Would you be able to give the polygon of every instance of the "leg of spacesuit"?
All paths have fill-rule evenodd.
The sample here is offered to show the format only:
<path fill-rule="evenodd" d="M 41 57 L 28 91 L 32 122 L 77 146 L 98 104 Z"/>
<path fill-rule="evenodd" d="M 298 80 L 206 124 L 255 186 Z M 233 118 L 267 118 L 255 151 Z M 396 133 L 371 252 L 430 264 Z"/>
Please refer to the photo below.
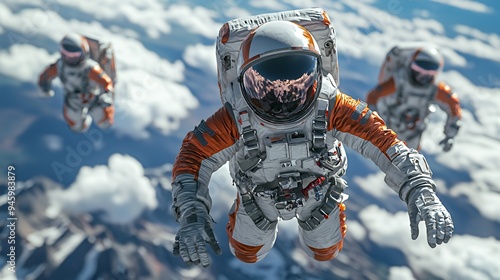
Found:
<path fill-rule="evenodd" d="M 80 99 L 76 96 L 67 96 L 64 103 L 63 110 L 63 114 L 64 118 L 71 130 L 75 132 L 83 132 L 87 131 L 91 124 L 92 120 L 91 116 L 90 116 L 83 111 L 84 106 Z"/>
<path fill-rule="evenodd" d="M 306 230 L 299 226 L 299 239 L 300 243 L 307 255 L 319 261 L 327 261 L 333 259 L 338 253 L 342 249 L 343 243 L 347 228 L 345 224 L 345 203 L 340 203 L 317 227 L 311 230 Z M 316 201 L 310 199 L 299 215 L 298 219 L 305 220 L 311 217 L 311 210 L 317 209 L 321 204 L 318 206 Z"/>
<path fill-rule="evenodd" d="M 241 197 L 239 194 L 229 214 L 229 221 L 226 227 L 226 229 L 229 239 L 229 246 L 232 254 L 242 261 L 248 263 L 254 263 L 262 259 L 266 256 L 273 246 L 277 235 L 277 227 L 264 231 L 258 228 L 246 212 L 241 202 Z M 263 212 L 270 221 L 277 221 L 277 212 L 274 206 L 274 202 L 269 198 L 263 198 L 259 197 L 257 203 Z"/>
<path fill-rule="evenodd" d="M 109 104 L 100 104 L 91 109 L 90 113 L 98 126 L 103 129 L 109 128 L 109 127 L 113 125 L 114 119 L 114 106 Z"/>

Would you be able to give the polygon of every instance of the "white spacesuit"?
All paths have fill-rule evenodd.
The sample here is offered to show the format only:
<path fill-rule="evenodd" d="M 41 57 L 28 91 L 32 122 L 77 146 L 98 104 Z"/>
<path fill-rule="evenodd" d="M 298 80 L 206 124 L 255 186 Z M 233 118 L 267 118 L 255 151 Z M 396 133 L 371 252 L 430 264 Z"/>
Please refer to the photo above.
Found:
<path fill-rule="evenodd" d="M 85 132 L 90 126 L 92 119 L 102 128 L 107 128 L 113 124 L 114 116 L 114 82 L 98 63 L 89 57 L 90 49 L 87 38 L 75 33 L 70 33 L 64 37 L 60 43 L 60 48 L 61 58 L 54 63 L 48 66 L 40 75 L 38 84 L 44 94 L 49 97 L 53 96 L 54 92 L 51 88 L 51 83 L 54 78 L 59 77 L 64 87 L 64 98 L 63 115 L 69 127 L 76 132 Z M 114 67 L 114 57 L 111 65 Z"/>
<path fill-rule="evenodd" d="M 388 127 L 396 132 L 399 139 L 403 140 L 411 148 L 420 149 L 420 142 L 422 134 L 426 128 L 429 114 L 435 110 L 435 104 L 448 115 L 444 130 L 445 137 L 441 142 L 444 151 L 449 151 L 459 130 L 461 121 L 461 109 L 458 97 L 445 82 L 435 83 L 435 78 L 443 68 L 443 59 L 437 48 L 431 45 L 422 43 L 417 47 L 413 47 L 414 43 L 405 47 L 394 46 L 387 55 L 380 72 L 378 85 L 367 94 L 367 103 L 372 110 L 376 110 L 385 121 Z"/>
<path fill-rule="evenodd" d="M 229 222 L 226 228 L 231 252 L 243 262 L 255 262 L 264 258 L 273 246 L 277 235 L 278 221 L 296 218 L 299 226 L 300 243 L 308 255 L 321 262 L 334 258 L 342 248 L 346 231 L 344 202 L 347 196 L 343 192 L 347 184 L 340 176 L 344 174 L 347 164 L 343 147 L 344 143 L 376 163 L 386 174 L 386 182 L 408 205 L 413 239 L 418 236 L 418 221 L 426 221 L 429 245 L 433 247 L 449 240 L 453 231 L 451 216 L 435 195 L 435 185 L 431 177 L 431 172 L 423 156 L 405 146 L 392 130 L 387 129 L 382 119 L 362 102 L 339 91 L 332 76 L 323 71 L 319 46 L 309 31 L 302 26 L 288 21 L 269 21 L 256 28 L 242 42 L 237 63 L 238 79 L 227 88 L 234 101 L 226 104 L 186 136 L 173 167 L 172 189 L 174 214 L 181 225 L 176 237 L 173 252 L 180 255 L 185 262 L 209 265 L 210 260 L 204 242 L 209 243 L 217 254 L 222 253 L 212 229 L 212 219 L 209 215 L 212 203 L 208 190 L 208 183 L 213 172 L 229 160 L 231 175 L 239 192 L 229 215 Z"/>

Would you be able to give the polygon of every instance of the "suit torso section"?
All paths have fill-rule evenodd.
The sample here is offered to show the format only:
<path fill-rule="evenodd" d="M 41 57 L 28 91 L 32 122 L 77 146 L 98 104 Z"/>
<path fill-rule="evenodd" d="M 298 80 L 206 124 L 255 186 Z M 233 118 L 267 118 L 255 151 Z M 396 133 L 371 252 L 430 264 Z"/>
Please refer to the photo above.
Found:
<path fill-rule="evenodd" d="M 310 113 L 301 121 L 293 125 L 283 125 L 275 126 L 263 122 L 243 106 L 237 109 L 238 112 L 248 111 L 248 121 L 255 132 L 258 141 L 260 161 L 252 168 L 245 172 L 256 186 L 276 181 L 279 177 L 288 176 L 300 177 L 305 180 L 304 185 L 309 180 L 313 180 L 317 177 L 331 175 L 333 171 L 320 167 L 319 158 L 327 156 L 336 167 L 339 174 L 345 172 L 347 165 L 344 148 L 339 141 L 330 136 L 327 138 L 326 128 L 320 132 L 315 124 L 318 120 L 318 114 L 324 114 L 323 107 L 328 108 L 328 99 L 336 89 L 329 84 L 326 78 L 319 98 Z M 240 170 L 244 170 L 242 162 L 252 160 L 248 152 L 248 145 L 244 143 L 230 161 L 231 174 L 234 179 Z M 321 149 L 314 148 L 314 137 L 325 137 L 325 146 Z M 244 129 L 245 123 L 239 120 L 240 130 Z M 237 119 L 241 116 L 236 115 Z"/>
<path fill-rule="evenodd" d="M 60 59 L 57 63 L 58 71 L 58 75 L 64 85 L 64 89 L 67 94 L 97 94 L 99 89 L 99 85 L 95 82 L 89 79 L 89 73 L 94 66 L 99 65 L 94 60 L 88 59 L 81 65 L 77 66 L 73 66 L 65 65 Z"/>
<path fill-rule="evenodd" d="M 408 82 L 407 71 L 400 71 L 395 78 L 396 91 L 394 94 L 381 98 L 377 105 L 378 110 L 382 117 L 387 123 L 389 127 L 396 131 L 398 134 L 409 131 L 416 130 L 420 131 L 424 129 L 426 124 L 425 120 L 431 112 L 430 109 L 434 102 L 435 94 L 437 89 L 435 85 L 431 85 L 427 87 L 418 87 Z"/>

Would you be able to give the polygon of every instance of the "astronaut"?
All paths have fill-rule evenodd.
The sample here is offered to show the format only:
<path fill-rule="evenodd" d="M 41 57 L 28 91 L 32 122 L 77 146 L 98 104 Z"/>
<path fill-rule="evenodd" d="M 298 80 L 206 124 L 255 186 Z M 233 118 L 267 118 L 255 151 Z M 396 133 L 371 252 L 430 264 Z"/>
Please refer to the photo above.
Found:
<path fill-rule="evenodd" d="M 452 235 L 454 226 L 450 215 L 436 195 L 436 185 L 431 177 L 432 173 L 424 157 L 415 150 L 407 147 L 376 113 L 369 109 L 365 103 L 354 99 L 338 90 L 331 75 L 323 75 L 319 45 L 307 29 L 289 21 L 271 21 L 258 26 L 242 41 L 237 66 L 239 76 L 232 89 L 236 101 L 233 105 L 227 103 L 185 137 L 173 167 L 172 183 L 173 211 L 180 225 L 173 247 L 173 254 L 181 256 L 185 262 L 208 266 L 210 262 L 205 243 L 209 244 L 218 255 L 222 251 L 215 238 L 210 213 L 212 200 L 209 194 L 208 185 L 212 173 L 228 161 L 231 175 L 238 190 L 236 199 L 229 214 L 229 221 L 226 228 L 231 252 L 241 261 L 251 263 L 262 260 L 273 247 L 277 234 L 279 220 L 297 219 L 300 244 L 308 255 L 318 261 L 332 260 L 342 248 L 346 229 L 345 202 L 347 195 L 343 192 L 347 184 L 342 178 L 347 166 L 343 144 L 347 145 L 372 161 L 386 174 L 386 182 L 408 206 L 412 239 L 418 238 L 418 222 L 425 221 L 429 247 L 448 242 Z"/>
<path fill-rule="evenodd" d="M 108 128 L 113 124 L 114 118 L 114 84 L 112 80 L 97 62 L 93 60 L 89 57 L 90 48 L 86 37 L 71 32 L 63 38 L 60 43 L 60 51 L 61 57 L 54 63 L 48 66 L 40 75 L 38 84 L 45 96 L 51 97 L 55 94 L 51 87 L 51 83 L 54 78 L 59 77 L 64 87 L 64 96 L 63 115 L 69 127 L 76 132 L 85 132 L 90 126 L 93 119 L 100 128 Z"/>
<path fill-rule="evenodd" d="M 396 132 L 399 139 L 405 141 L 408 147 L 420 149 L 421 136 L 426 128 L 429 114 L 435 111 L 435 104 L 447 114 L 447 119 L 444 129 L 445 138 L 439 143 L 445 152 L 451 149 L 461 124 L 461 109 L 458 97 L 445 82 L 435 83 L 436 76 L 441 72 L 443 65 L 443 59 L 438 49 L 428 44 L 423 44 L 416 48 L 401 48 L 397 46 L 392 48 L 387 55 L 379 76 L 379 84 L 367 94 L 366 100 L 370 108 L 377 111 L 385 121 L 387 126 Z"/>

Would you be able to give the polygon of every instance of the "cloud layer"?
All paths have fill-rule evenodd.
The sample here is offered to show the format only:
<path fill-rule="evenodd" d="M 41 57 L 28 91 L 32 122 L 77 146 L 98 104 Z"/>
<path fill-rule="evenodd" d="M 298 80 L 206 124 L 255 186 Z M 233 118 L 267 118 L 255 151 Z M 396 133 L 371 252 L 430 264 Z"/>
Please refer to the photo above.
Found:
<path fill-rule="evenodd" d="M 129 25 L 131 21 L 138 28 L 145 28 L 148 37 L 154 38 L 171 31 L 170 25 L 173 21 L 186 27 L 187 22 L 178 21 L 180 16 L 192 13 L 196 15 L 195 19 L 210 22 L 210 11 L 200 8 L 192 9 L 186 6 L 174 5 L 162 13 L 155 13 L 156 10 L 163 10 L 161 1 L 151 1 L 135 5 L 133 0 L 125 4 L 96 1 L 76 2 L 69 1 L 52 3 L 55 5 L 47 5 L 42 1 L 7 1 L 8 5 L 0 3 L 0 25 L 3 31 L 3 36 L 10 43 L 8 48 L 0 51 L 0 73 L 26 83 L 36 84 L 38 75 L 43 68 L 57 59 L 57 43 L 67 32 L 74 31 L 95 38 L 112 42 L 115 51 L 118 80 L 116 87 L 116 102 L 117 112 L 115 129 L 118 133 L 136 138 L 145 138 L 149 136 L 149 129 L 154 129 L 167 134 L 178 128 L 180 120 L 186 117 L 190 109 L 198 107 L 198 101 L 185 84 L 184 65 L 180 60 L 171 62 L 145 47 L 139 38 L 140 34 Z M 194 34 L 206 36 L 217 32 L 215 23 L 206 24 L 201 28 L 190 28 Z M 82 15 L 80 19 L 67 19 L 60 12 L 76 8 L 93 15 Z M 149 15 L 142 13 L 134 13 L 134 9 L 148 9 L 155 17 L 134 18 L 134 15 Z M 112 22 L 109 28 L 94 20 L 93 16 Z M 36 7 L 19 9 L 24 2 Z M 111 5 L 120 9 L 101 7 Z M 90 6 L 96 9 L 87 10 Z M 126 17 L 130 21 L 122 21 Z"/>
<path fill-rule="evenodd" d="M 141 164 L 135 159 L 127 155 L 115 154 L 109 158 L 108 165 L 100 165 L 93 167 L 84 166 L 80 170 L 74 183 L 70 185 L 68 189 L 57 192 L 51 194 L 51 209 L 47 211 L 53 216 L 61 211 L 69 214 L 94 213 L 102 213 L 102 218 L 106 221 L 113 224 L 127 224 L 133 222 L 144 210 L 156 208 L 158 203 L 156 197 L 156 193 L 149 180 L 144 175 L 144 170 Z"/>

